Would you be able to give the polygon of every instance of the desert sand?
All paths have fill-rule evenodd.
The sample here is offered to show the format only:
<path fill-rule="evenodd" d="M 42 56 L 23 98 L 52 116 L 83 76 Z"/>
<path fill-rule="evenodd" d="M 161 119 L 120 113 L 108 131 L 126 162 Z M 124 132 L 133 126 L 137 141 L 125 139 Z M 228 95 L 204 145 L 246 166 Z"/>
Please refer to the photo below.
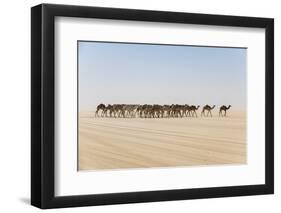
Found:
<path fill-rule="evenodd" d="M 189 117 L 179 118 L 108 118 L 94 117 L 92 112 L 79 112 L 79 120 L 78 165 L 79 170 L 86 170 L 142 168 L 163 167 L 188 166 L 197 166 L 235 164 L 245 164 L 247 159 L 246 152 L 246 112 L 230 111 L 228 117 L 219 117 L 217 112 L 213 112 L 213 117 L 203 117 L 191 118 Z"/>

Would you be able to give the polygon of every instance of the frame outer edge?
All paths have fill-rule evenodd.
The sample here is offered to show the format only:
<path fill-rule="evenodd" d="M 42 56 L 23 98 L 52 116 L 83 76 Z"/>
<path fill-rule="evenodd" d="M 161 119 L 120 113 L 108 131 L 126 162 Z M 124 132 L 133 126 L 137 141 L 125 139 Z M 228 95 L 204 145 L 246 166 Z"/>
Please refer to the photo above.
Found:
<path fill-rule="evenodd" d="M 55 51 L 54 44 L 55 40 L 54 33 L 54 19 L 55 17 L 53 11 L 45 4 L 41 4 L 42 12 L 42 16 L 41 14 L 42 22 L 42 33 L 41 37 L 42 39 L 41 72 L 42 76 L 41 81 L 42 86 L 41 89 L 41 103 L 42 101 L 41 109 L 42 125 L 41 129 L 42 133 L 41 138 L 41 162 L 42 168 L 41 167 L 42 194 L 41 192 L 42 199 L 41 208 L 45 209 L 48 208 L 52 208 L 54 204 L 55 192 L 55 134 L 55 65 L 54 67 L 55 60 Z"/>
<path fill-rule="evenodd" d="M 42 71 L 41 67 L 42 61 L 42 7 L 43 6 L 39 5 L 31 8 L 31 205 L 41 208 L 42 204 L 42 177 L 41 170 L 42 172 L 41 158 L 42 160 L 41 145 L 42 141 L 41 140 L 42 127 L 41 122 L 42 122 L 41 115 L 41 93 L 42 81 L 41 83 Z"/>
<path fill-rule="evenodd" d="M 236 196 L 242 196 L 264 194 L 269 194 L 273 193 L 274 182 L 274 167 L 273 163 L 274 159 L 273 151 L 274 141 L 273 129 L 274 125 L 274 88 L 273 84 L 274 78 L 274 61 L 273 57 L 274 53 L 274 28 L 273 19 L 228 16 L 201 14 L 178 13 L 170 12 L 135 10 L 128 9 L 87 7 L 46 4 L 42 4 L 31 8 L 31 204 L 42 209 L 81 206 L 118 204 L 127 203 L 151 202 L 175 200 Z M 54 171 L 55 167 L 54 162 L 54 88 L 54 16 L 60 16 L 98 18 L 110 19 L 135 20 L 181 23 L 213 25 L 228 26 L 259 27 L 266 28 L 266 104 L 267 108 L 266 115 L 266 181 L 265 185 L 257 185 L 211 188 L 189 189 L 158 191 L 109 194 L 86 195 L 59 197 L 54 197 Z"/>
<path fill-rule="evenodd" d="M 265 33 L 266 33 L 266 76 L 265 75 L 266 81 L 266 119 L 265 117 L 266 125 L 266 135 L 265 139 L 266 143 L 266 169 L 265 167 L 266 175 L 266 183 L 268 190 L 269 194 L 274 194 L 274 19 L 269 19 L 267 24 Z"/>

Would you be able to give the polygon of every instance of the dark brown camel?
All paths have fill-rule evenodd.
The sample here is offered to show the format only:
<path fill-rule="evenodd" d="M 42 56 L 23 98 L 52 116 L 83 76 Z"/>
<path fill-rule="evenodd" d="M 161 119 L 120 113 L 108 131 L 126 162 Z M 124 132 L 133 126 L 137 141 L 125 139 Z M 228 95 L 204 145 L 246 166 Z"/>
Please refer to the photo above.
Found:
<path fill-rule="evenodd" d="M 198 105 L 197 107 L 193 105 L 191 107 L 190 105 L 190 110 L 192 118 L 195 114 L 196 118 L 197 116 L 196 110 L 198 110 L 200 106 Z"/>
<path fill-rule="evenodd" d="M 191 107 L 187 104 L 185 104 L 183 108 L 183 115 L 186 116 L 192 116 L 190 115 L 191 109 Z"/>
<path fill-rule="evenodd" d="M 226 116 L 226 112 L 229 108 L 230 110 L 231 105 L 230 104 L 227 108 L 224 104 L 222 107 L 221 105 L 219 112 L 219 116 Z M 222 113 L 224 110 L 224 114 Z"/>
<path fill-rule="evenodd" d="M 102 117 L 106 108 L 107 107 L 103 104 L 99 104 L 96 109 L 95 116 L 96 117 L 97 117 L 100 110 L 101 110 L 101 115 Z"/>
<path fill-rule="evenodd" d="M 202 110 L 201 115 L 202 117 L 202 115 L 205 116 L 205 111 L 207 111 L 207 118 L 210 113 L 211 118 L 212 116 L 211 110 L 215 108 L 215 105 L 212 106 L 214 107 L 208 106 L 210 105 L 205 105 Z"/>

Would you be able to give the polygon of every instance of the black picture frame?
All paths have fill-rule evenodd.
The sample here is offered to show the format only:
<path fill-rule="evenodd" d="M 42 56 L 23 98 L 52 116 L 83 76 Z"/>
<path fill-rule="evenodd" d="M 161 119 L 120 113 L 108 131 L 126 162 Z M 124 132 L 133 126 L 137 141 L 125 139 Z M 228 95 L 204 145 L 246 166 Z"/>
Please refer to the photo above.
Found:
<path fill-rule="evenodd" d="M 148 202 L 205 198 L 215 198 L 220 197 L 270 194 L 274 193 L 274 20 L 270 18 L 264 18 L 233 16 L 201 14 L 155 11 L 94 7 L 42 4 L 31 8 L 31 204 L 42 209 L 51 208 L 70 207 L 113 204 Z M 55 149 L 54 143 L 55 123 L 55 94 L 54 43 L 54 21 L 57 16 L 70 17 L 93 18 L 137 21 L 190 24 L 245 27 L 258 28 L 264 28 L 266 33 L 265 64 L 266 105 L 265 132 L 265 184 L 258 185 L 232 186 L 205 188 L 152 191 L 121 193 L 84 195 L 62 196 L 57 197 L 54 195 L 55 183 L 54 157 Z"/>

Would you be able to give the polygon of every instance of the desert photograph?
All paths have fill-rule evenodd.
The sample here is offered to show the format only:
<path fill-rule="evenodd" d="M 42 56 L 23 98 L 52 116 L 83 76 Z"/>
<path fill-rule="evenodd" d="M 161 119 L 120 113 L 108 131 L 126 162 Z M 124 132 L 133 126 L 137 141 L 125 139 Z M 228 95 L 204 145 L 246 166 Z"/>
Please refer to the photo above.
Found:
<path fill-rule="evenodd" d="M 177 167 L 204 166 L 237 165 L 247 163 L 247 105 L 246 64 L 247 48 L 194 46 L 182 45 L 130 43 L 83 41 L 78 41 L 78 157 L 78 171 L 89 171 L 123 169 L 139 169 Z"/>

